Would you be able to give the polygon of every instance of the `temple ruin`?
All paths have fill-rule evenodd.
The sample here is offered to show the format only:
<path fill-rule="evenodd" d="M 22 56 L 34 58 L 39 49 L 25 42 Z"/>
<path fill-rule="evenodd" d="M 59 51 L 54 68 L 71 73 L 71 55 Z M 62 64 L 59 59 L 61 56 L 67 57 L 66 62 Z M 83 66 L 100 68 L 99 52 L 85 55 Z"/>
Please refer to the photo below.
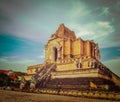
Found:
<path fill-rule="evenodd" d="M 120 78 L 106 67 L 105 65 L 101 63 L 100 58 L 100 52 L 98 44 L 91 40 L 86 40 L 86 41 L 80 38 L 77 38 L 74 32 L 69 29 L 63 24 L 61 24 L 58 28 L 56 32 L 52 34 L 50 38 L 45 46 L 45 60 L 43 64 L 28 66 L 27 72 L 30 80 L 31 80 L 31 88 L 48 88 L 54 89 L 59 87 L 62 89 L 66 89 L 83 90 L 87 90 L 91 89 L 96 90 L 116 90 L 120 89 Z"/>

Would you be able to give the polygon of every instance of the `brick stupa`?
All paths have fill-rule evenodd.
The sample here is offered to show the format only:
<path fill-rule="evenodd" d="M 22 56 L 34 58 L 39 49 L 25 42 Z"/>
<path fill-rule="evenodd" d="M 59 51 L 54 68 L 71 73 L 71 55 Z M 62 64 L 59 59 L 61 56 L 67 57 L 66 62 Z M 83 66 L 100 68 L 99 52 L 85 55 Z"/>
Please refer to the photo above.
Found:
<path fill-rule="evenodd" d="M 100 90 L 118 90 L 120 87 L 120 78 L 106 67 L 106 66 L 101 63 L 100 58 L 100 52 L 98 44 L 90 40 L 86 40 L 86 41 L 80 38 L 76 38 L 75 33 L 67 28 L 64 24 L 61 24 L 56 32 L 52 35 L 48 41 L 48 42 L 45 47 L 45 60 L 43 64 L 34 65 L 28 67 L 27 72 L 29 76 L 30 77 L 26 77 L 27 80 L 30 80 L 31 75 L 32 76 L 31 85 L 33 85 L 35 89 L 36 88 L 48 88 L 57 89 L 55 88 L 59 86 L 62 88 L 60 89 L 83 90 L 87 90 L 91 89 Z"/>

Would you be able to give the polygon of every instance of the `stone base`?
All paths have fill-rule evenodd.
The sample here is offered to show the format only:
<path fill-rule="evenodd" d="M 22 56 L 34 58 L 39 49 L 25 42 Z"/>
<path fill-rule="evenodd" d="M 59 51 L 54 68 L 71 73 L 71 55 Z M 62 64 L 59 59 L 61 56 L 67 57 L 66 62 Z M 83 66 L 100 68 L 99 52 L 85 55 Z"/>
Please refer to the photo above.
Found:
<path fill-rule="evenodd" d="M 51 78 L 47 81 L 45 86 L 44 87 L 48 88 L 52 88 L 54 89 L 59 88 L 63 89 L 80 90 L 103 90 L 118 91 L 119 88 L 120 90 L 119 86 L 117 86 L 113 80 L 114 79 L 116 78 L 111 74 L 113 73 L 109 73 L 98 68 L 89 68 L 87 69 L 83 69 L 64 71 L 56 71 L 51 73 Z"/>
<path fill-rule="evenodd" d="M 57 78 L 49 80 L 45 86 L 43 87 L 55 89 L 57 88 L 64 89 L 79 90 L 108 90 L 112 91 L 115 90 L 113 91 L 117 90 L 116 91 L 120 88 L 116 86 L 112 81 L 101 78 L 84 77 L 85 78 Z M 92 82 L 92 86 L 91 84 Z"/>

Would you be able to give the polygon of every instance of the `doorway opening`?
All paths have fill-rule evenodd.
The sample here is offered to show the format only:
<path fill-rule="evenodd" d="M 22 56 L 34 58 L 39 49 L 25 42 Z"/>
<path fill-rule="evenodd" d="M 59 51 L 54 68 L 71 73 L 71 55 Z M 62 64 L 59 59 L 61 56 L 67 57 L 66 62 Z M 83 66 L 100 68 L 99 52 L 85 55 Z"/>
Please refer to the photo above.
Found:
<path fill-rule="evenodd" d="M 57 61 L 58 56 L 58 52 L 56 47 L 53 48 L 54 54 L 54 61 Z"/>

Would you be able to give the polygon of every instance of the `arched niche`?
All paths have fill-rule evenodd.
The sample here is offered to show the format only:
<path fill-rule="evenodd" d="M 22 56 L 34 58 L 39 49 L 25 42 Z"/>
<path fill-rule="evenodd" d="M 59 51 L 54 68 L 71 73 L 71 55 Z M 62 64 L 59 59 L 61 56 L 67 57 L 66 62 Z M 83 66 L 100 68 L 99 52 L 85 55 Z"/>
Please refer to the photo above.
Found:
<path fill-rule="evenodd" d="M 51 53 L 50 59 L 53 63 L 54 62 L 58 61 L 61 57 L 61 45 L 56 41 L 54 41 L 51 45 L 51 50 L 50 55 Z"/>

